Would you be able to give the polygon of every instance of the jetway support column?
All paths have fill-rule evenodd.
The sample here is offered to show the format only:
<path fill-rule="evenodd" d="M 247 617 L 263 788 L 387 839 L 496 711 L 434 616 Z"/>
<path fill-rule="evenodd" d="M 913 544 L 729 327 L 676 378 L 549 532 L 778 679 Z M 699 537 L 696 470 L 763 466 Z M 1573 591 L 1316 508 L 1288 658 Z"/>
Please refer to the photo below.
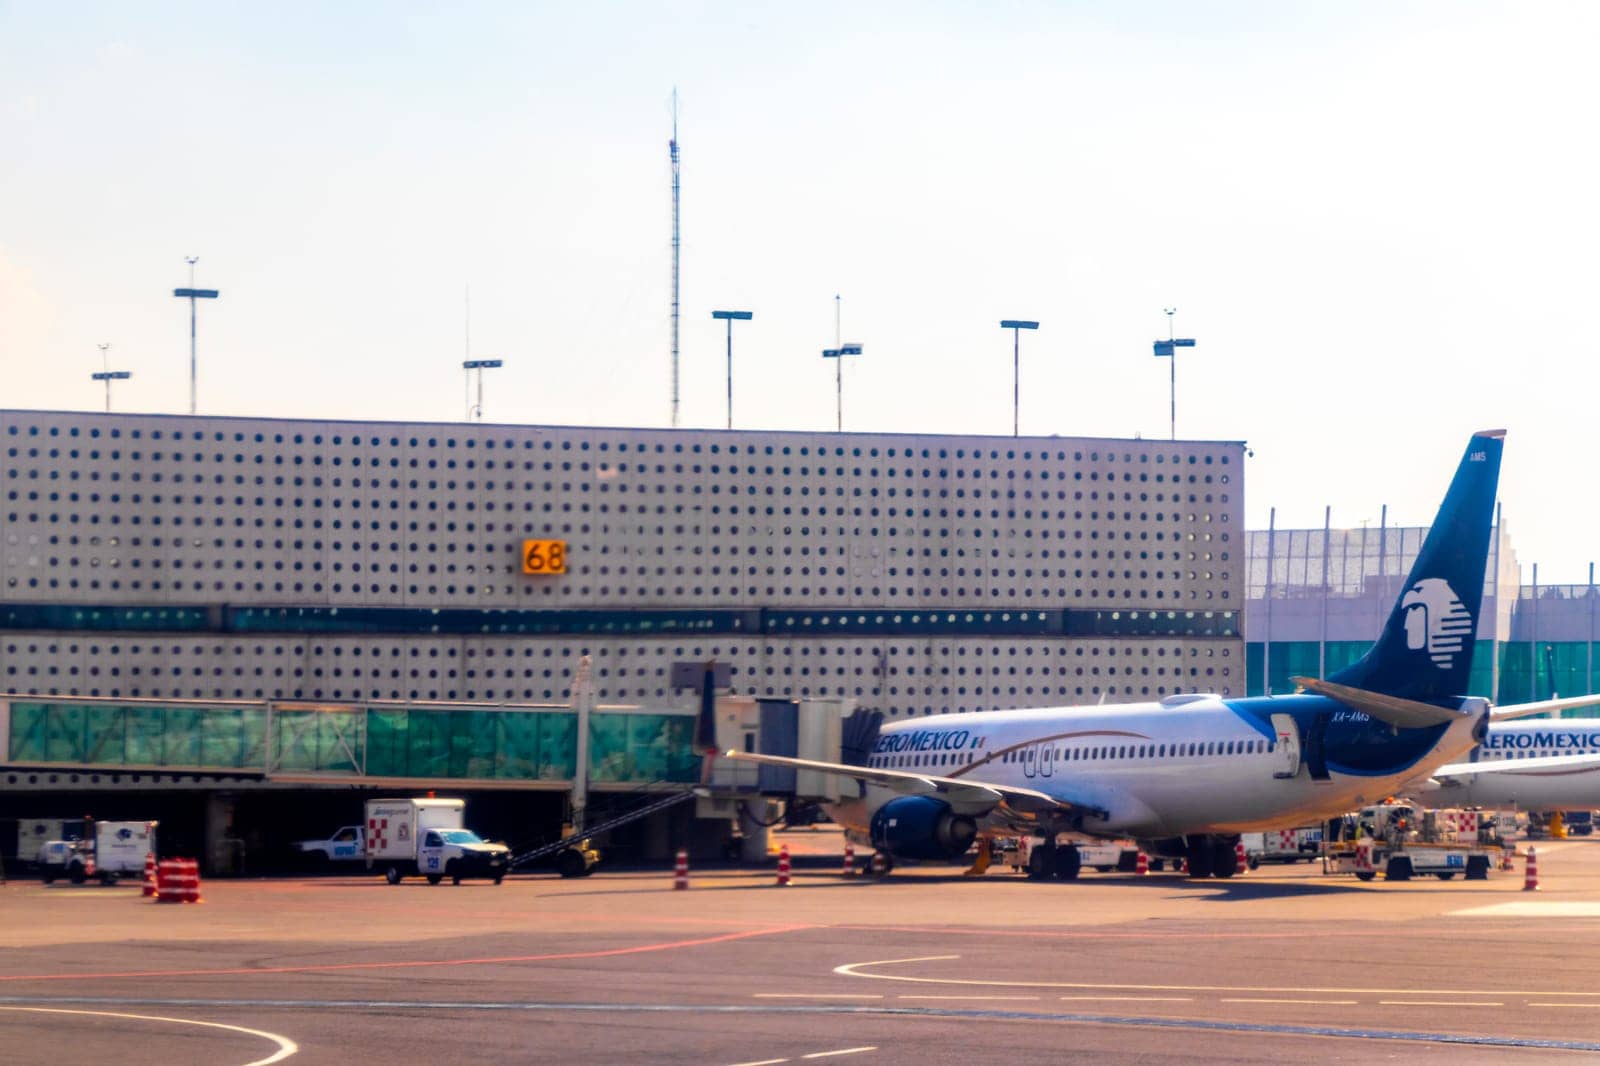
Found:
<path fill-rule="evenodd" d="M 741 803 L 739 809 L 739 822 L 742 838 L 741 862 L 749 864 L 759 864 L 767 861 L 768 836 L 769 828 L 765 823 L 771 821 L 776 815 L 776 804 L 770 800 L 759 798 L 752 798 Z"/>

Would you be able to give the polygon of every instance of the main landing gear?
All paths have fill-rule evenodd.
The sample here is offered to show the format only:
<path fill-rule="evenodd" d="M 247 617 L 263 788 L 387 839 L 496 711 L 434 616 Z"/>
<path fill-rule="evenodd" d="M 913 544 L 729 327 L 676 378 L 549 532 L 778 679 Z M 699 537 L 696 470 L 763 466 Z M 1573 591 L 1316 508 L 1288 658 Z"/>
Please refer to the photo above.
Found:
<path fill-rule="evenodd" d="M 1198 835 L 1185 839 L 1185 854 L 1189 876 L 1194 879 L 1211 877 L 1228 878 L 1234 876 L 1237 866 L 1236 846 L 1239 838 L 1231 836 L 1209 835 Z"/>

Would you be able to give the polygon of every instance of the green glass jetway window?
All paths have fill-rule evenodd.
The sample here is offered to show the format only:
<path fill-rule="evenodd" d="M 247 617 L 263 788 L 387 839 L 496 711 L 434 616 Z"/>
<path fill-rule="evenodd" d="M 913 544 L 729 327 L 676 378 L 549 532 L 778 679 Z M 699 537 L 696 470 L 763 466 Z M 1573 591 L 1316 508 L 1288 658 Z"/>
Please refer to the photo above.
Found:
<path fill-rule="evenodd" d="M 260 770 L 264 764 L 265 707 L 200 707 L 13 701 L 10 705 L 10 739 L 8 757 L 12 762 L 53 763 L 90 766 Z"/>
<path fill-rule="evenodd" d="M 700 763 L 692 744 L 695 716 L 684 714 L 653 714 L 593 712 L 590 717 L 590 783 L 650 783 L 664 781 L 692 783 L 698 780 Z"/>

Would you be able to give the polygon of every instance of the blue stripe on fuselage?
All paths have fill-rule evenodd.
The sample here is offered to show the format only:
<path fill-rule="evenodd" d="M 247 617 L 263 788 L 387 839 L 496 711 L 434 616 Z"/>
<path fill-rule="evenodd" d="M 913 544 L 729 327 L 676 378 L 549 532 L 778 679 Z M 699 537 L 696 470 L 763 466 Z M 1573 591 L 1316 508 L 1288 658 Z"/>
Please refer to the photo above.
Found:
<path fill-rule="evenodd" d="M 1321 695 L 1293 695 L 1277 697 L 1253 697 L 1222 701 L 1227 707 L 1271 741 L 1277 738 L 1270 719 L 1272 714 L 1288 714 L 1297 722 L 1304 745 L 1308 746 L 1319 716 L 1328 716 L 1323 741 L 1323 759 L 1328 770 L 1342 775 L 1380 777 L 1403 773 L 1429 754 L 1448 728 L 1447 724 L 1417 729 L 1394 730 L 1386 724 Z"/>

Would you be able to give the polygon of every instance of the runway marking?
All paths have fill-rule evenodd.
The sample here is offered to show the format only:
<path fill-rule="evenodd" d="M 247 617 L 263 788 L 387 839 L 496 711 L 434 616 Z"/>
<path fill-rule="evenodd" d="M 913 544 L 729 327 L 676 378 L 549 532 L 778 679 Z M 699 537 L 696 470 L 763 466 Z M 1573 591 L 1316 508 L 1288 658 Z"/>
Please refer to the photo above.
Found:
<path fill-rule="evenodd" d="M 1146 1002 L 1194 1002 L 1194 997 L 1125 996 L 1063 996 L 1057 998 L 1061 1001 L 1123 1001 Z"/>
<path fill-rule="evenodd" d="M 143 1015 L 116 1012 L 29 1006 L 0 1006 L 0 1010 L 85 1016 L 95 1016 L 160 1022 L 221 1029 L 263 1038 L 277 1044 L 280 1049 L 269 1057 L 253 1060 L 243 1066 L 267 1066 L 281 1061 L 297 1053 L 298 1045 L 287 1037 L 260 1030 L 221 1023 L 190 1019 Z"/>
<path fill-rule="evenodd" d="M 68 997 L 43 998 L 6 996 L 0 998 L 4 1003 L 89 1003 L 97 1005 L 189 1006 L 216 1009 L 280 1008 L 307 1011 L 405 1011 L 430 1012 L 485 1011 L 544 1013 L 734 1015 L 805 1015 L 894 1017 L 971 1021 L 1014 1021 L 1273 1035 L 1296 1037 L 1316 1037 L 1503 1048 L 1522 1048 L 1600 1053 L 1600 1042 L 1589 1041 L 1311 1025 L 1267 1023 L 1191 1018 L 917 1006 L 817 1004 L 771 1005 L 710 1004 L 408 1001 L 404 1000 L 238 999 L 223 1000 Z M 248 1066 L 266 1066 L 265 1061 Z"/>
<path fill-rule="evenodd" d="M 763 999 L 834 999 L 857 1000 L 874 1000 L 883 999 L 883 995 L 871 994 L 841 994 L 819 993 L 755 993 L 752 998 Z"/>
<path fill-rule="evenodd" d="M 713 944 L 815 928 L 811 925 L 798 924 L 729 933 L 708 937 L 619 948 L 519 956 L 488 957 L 444 960 L 405 960 L 386 962 L 363 962 L 271 967 L 242 967 L 230 968 L 18 975 L 0 975 L 0 982 L 39 981 L 67 981 L 186 976 L 256 975 L 344 971 L 353 970 L 420 968 L 521 963 L 625 956 Z"/>
<path fill-rule="evenodd" d="M 1037 1001 L 1042 997 L 1036 996 L 975 995 L 901 995 L 896 998 L 903 1000 L 918 1000 L 939 1001 L 943 1000 L 972 1001 Z"/>
<path fill-rule="evenodd" d="M 1379 999 L 1379 1005 L 1430 1006 L 1453 1007 L 1468 1006 L 1472 1007 L 1495 1006 L 1504 1006 L 1502 1001 L 1485 1001 L 1473 999 L 1470 1003 L 1453 1000 L 1393 1000 Z"/>
<path fill-rule="evenodd" d="M 1244 999 L 1237 997 L 1222 996 L 1220 1001 L 1226 1004 L 1300 1004 L 1309 1007 L 1353 1007 L 1363 1000 L 1353 999 Z"/>
<path fill-rule="evenodd" d="M 1590 1003 L 1563 1003 L 1541 1002 L 1530 1002 L 1526 1005 L 1532 1007 L 1557 1008 L 1595 1009 L 1595 1005 Z"/>
<path fill-rule="evenodd" d="M 862 1053 L 877 1050 L 877 1046 L 861 1046 L 852 1048 L 806 1054 L 799 1057 L 805 1060 L 817 1059 Z"/>
<path fill-rule="evenodd" d="M 1550 901 L 1520 900 L 1505 903 L 1482 906 L 1449 912 L 1449 916 L 1484 917 L 1511 917 L 1590 918 L 1600 917 L 1600 901 Z"/>
<path fill-rule="evenodd" d="M 732 1066 L 775 1066 L 778 1064 L 789 1062 L 789 1058 L 776 1058 L 772 1059 L 762 1060 L 732 1064 Z"/>
<path fill-rule="evenodd" d="M 1600 991 L 1524 990 L 1499 988 L 1491 990 L 1395 988 L 1244 986 L 1039 981 L 926 977 L 864 972 L 865 967 L 960 959 L 960 955 L 936 955 L 860 962 L 838 965 L 831 971 L 842 976 L 925 984 L 1003 988 L 1074 989 L 1097 989 L 1150 992 L 1279 993 L 1293 993 L 1305 995 L 1422 995 L 1471 997 L 1508 996 L 1541 997 L 1555 995 L 1593 999 L 1600 998 Z"/>

